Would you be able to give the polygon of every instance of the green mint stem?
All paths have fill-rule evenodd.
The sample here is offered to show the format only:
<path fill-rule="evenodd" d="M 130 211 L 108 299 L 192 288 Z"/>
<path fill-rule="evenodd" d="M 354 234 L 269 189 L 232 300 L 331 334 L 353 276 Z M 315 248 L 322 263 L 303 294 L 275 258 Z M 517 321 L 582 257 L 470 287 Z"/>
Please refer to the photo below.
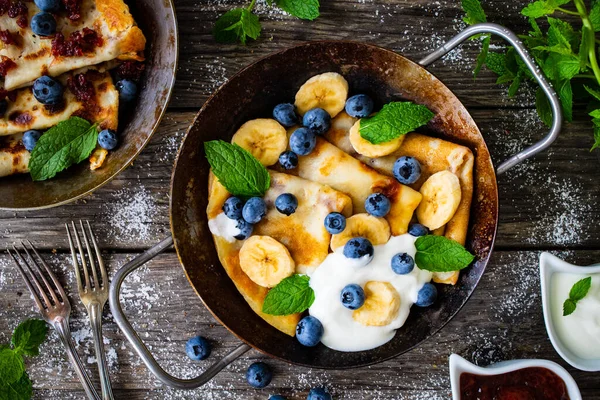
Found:
<path fill-rule="evenodd" d="M 594 78 L 596 77 L 592 74 L 578 74 L 573 77 L 574 78 L 596 79 Z"/>
<path fill-rule="evenodd" d="M 588 37 L 588 53 L 590 64 L 596 80 L 599 85 L 600 83 L 600 68 L 597 61 L 595 46 L 596 40 L 594 31 L 591 23 L 583 0 L 575 0 L 574 2 L 580 16 L 582 20 L 583 26 L 583 30 Z"/>
<path fill-rule="evenodd" d="M 569 10 L 559 7 L 557 7 L 556 10 L 560 11 L 567 14 L 572 15 L 578 16 L 581 15 L 577 12 Z"/>
<path fill-rule="evenodd" d="M 248 11 L 252 11 L 254 7 L 256 0 L 252 0 L 252 1 L 248 7 L 247 9 Z"/>

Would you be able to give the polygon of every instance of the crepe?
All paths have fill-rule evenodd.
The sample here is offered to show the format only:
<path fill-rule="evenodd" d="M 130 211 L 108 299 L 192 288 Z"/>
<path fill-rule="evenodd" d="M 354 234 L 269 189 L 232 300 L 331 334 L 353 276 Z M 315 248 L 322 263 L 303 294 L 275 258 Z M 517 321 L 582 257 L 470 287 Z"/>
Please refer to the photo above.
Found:
<path fill-rule="evenodd" d="M 28 9 L 27 27 L 22 28 L 17 24 L 18 18 L 10 18 L 7 13 L 0 15 L 0 26 L 2 30 L 8 30 L 16 39 L 14 44 L 6 44 L 0 41 L 0 60 L 8 58 L 16 65 L 8 70 L 0 87 L 9 90 L 30 85 L 34 80 L 43 75 L 58 76 L 68 71 L 101 63 L 113 59 L 142 61 L 146 41 L 144 35 L 136 25 L 127 5 L 121 0 L 81 0 L 80 18 L 76 21 L 71 21 L 64 12 L 56 14 L 57 25 L 56 36 L 47 38 L 34 35 L 30 26 L 31 18 L 40 11 L 33 2 L 24 2 Z M 103 44 L 85 52 L 80 56 L 53 55 L 53 42 L 57 42 L 61 34 L 67 42 L 71 34 L 77 31 L 81 33 L 85 29 L 93 29 Z"/>
<path fill-rule="evenodd" d="M 418 160 L 422 169 L 420 179 L 410 187 L 417 189 L 434 173 L 445 170 L 449 170 L 458 176 L 462 191 L 461 201 L 455 214 L 442 231 L 437 230 L 436 234 L 441 234 L 464 245 L 467 237 L 471 203 L 473 192 L 473 174 L 474 156 L 469 148 L 447 141 L 415 133 L 410 133 L 406 135 L 399 149 L 390 155 L 374 159 L 360 155 L 354 149 L 349 140 L 349 131 L 356 119 L 343 112 L 332 121 L 332 127 L 325 135 L 326 139 L 347 153 L 355 157 L 379 172 L 388 176 L 393 176 L 393 164 L 399 156 L 411 156 Z M 455 284 L 459 275 L 459 271 L 448 273 L 434 273 L 434 282 Z"/>
<path fill-rule="evenodd" d="M 352 200 L 354 214 L 366 212 L 364 204 L 367 197 L 373 193 L 382 193 L 390 200 L 391 206 L 390 212 L 385 217 L 389 223 L 393 235 L 400 235 L 406 233 L 414 212 L 420 202 L 422 197 L 420 193 L 409 187 L 398 183 L 394 178 L 381 174 L 322 138 L 318 136 L 315 148 L 309 155 L 299 157 L 298 167 L 292 172 L 305 179 L 327 185 L 348 195 Z"/>
<path fill-rule="evenodd" d="M 23 134 L 17 134 L 8 136 L 0 137 L 0 177 L 21 173 L 28 172 L 28 166 L 30 154 L 23 145 L 21 141 Z"/>
<path fill-rule="evenodd" d="M 305 180 L 291 175 L 270 171 L 271 185 L 264 197 L 268 210 L 267 215 L 255 226 L 253 234 L 270 236 L 286 246 L 295 262 L 298 273 L 304 273 L 319 265 L 327 256 L 331 236 L 325 229 L 323 223 L 325 216 L 331 212 L 341 212 L 348 216 L 352 214 L 352 204 L 349 197 L 327 186 Z M 275 316 L 262 313 L 262 306 L 269 289 L 256 284 L 242 271 L 239 261 L 239 251 L 245 241 L 229 242 L 220 236 L 213 235 L 218 255 L 223 266 L 239 291 L 254 311 L 271 325 L 290 336 L 294 336 L 296 326 L 300 318 L 300 314 L 285 316 Z M 224 202 L 230 195 L 211 172 L 209 178 L 209 202 L 207 208 L 208 219 L 214 218 L 220 213 Z M 274 208 L 273 204 L 277 196 L 283 193 L 292 193 L 297 197 L 299 205 L 295 213 L 289 216 L 282 214 Z"/>
<path fill-rule="evenodd" d="M 15 101 L 9 101 L 7 110 L 0 120 L 0 136 L 21 133 L 30 129 L 42 130 L 53 126 L 71 116 L 79 116 L 93 123 L 98 123 L 101 129 L 117 129 L 118 117 L 119 95 L 108 72 L 99 72 L 92 69 L 88 69 L 62 75 L 57 79 L 64 85 L 64 102 L 57 106 L 44 106 L 35 99 L 30 87 L 17 90 Z M 78 95 L 72 91 L 79 81 L 82 74 L 86 82 L 90 82 L 94 88 L 94 94 L 89 98 Z M 72 83 L 68 84 L 69 79 Z"/>

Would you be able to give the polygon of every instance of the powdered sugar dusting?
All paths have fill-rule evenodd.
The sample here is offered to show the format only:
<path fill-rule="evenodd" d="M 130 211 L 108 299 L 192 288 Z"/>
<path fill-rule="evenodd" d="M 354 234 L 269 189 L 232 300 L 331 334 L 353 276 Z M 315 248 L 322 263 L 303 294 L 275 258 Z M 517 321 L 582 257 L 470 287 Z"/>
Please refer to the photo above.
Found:
<path fill-rule="evenodd" d="M 116 192 L 112 196 L 116 201 L 113 203 L 107 203 L 103 214 L 109 224 L 110 230 L 110 236 L 118 240 L 126 241 L 139 240 L 149 240 L 151 231 L 150 226 L 158 210 L 154 198 L 150 192 L 143 187 L 136 187 L 131 189 L 123 189 Z"/>

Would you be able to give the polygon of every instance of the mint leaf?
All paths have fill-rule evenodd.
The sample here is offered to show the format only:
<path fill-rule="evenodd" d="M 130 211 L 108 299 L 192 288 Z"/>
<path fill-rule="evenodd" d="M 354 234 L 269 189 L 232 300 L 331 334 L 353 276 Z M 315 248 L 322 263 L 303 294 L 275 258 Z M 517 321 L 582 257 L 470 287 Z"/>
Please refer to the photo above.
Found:
<path fill-rule="evenodd" d="M 236 144 L 232 144 L 219 140 L 204 142 L 204 147 L 207 159 L 212 168 L 213 173 L 231 194 L 237 196 L 249 197 L 256 196 L 263 196 L 270 186 L 270 176 L 266 168 L 253 156 L 247 151 Z"/>
<path fill-rule="evenodd" d="M 598 100 L 600 100 L 600 91 L 596 89 L 590 87 L 586 85 L 583 85 L 586 91 L 591 95 Z"/>
<path fill-rule="evenodd" d="M 593 30 L 596 32 L 600 31 L 600 1 L 592 1 L 591 9 L 590 10 L 589 15 L 589 19 L 592 25 Z"/>
<path fill-rule="evenodd" d="M 587 277 L 576 282 L 571 289 L 569 293 L 569 298 L 564 301 L 563 306 L 563 317 L 571 314 L 575 311 L 577 302 L 584 298 L 587 294 L 591 286 L 591 277 Z"/>
<path fill-rule="evenodd" d="M 505 54 L 497 53 L 493 52 L 489 52 L 486 57 L 485 62 L 486 67 L 495 73 L 500 76 L 504 75 L 506 71 L 505 62 Z"/>
<path fill-rule="evenodd" d="M 539 116 L 542 121 L 549 127 L 552 125 L 553 118 L 551 109 L 550 104 L 545 94 L 539 86 L 536 91 L 536 109 Z"/>
<path fill-rule="evenodd" d="M 561 102 L 563 113 L 565 118 L 568 122 L 572 122 L 573 97 L 573 95 L 570 80 L 567 80 L 559 84 L 558 91 L 558 95 Z"/>
<path fill-rule="evenodd" d="M 479 0 L 462 0 L 461 3 L 463 9 L 467 15 L 462 19 L 466 24 L 471 25 L 484 22 L 487 22 L 486 16 L 484 11 Z"/>
<path fill-rule="evenodd" d="M 229 11 L 221 16 L 216 22 L 213 31 L 213 36 L 217 42 L 226 43 L 233 43 L 239 40 L 242 44 L 246 44 L 247 38 L 256 39 L 259 37 L 261 30 L 261 26 L 258 17 L 246 8 L 237 8 Z"/>
<path fill-rule="evenodd" d="M 6 385 L 9 385 L 19 381 L 25 370 L 25 368 L 22 356 L 16 351 L 9 348 L 3 348 L 0 352 L 0 382 Z"/>
<path fill-rule="evenodd" d="M 418 237 L 415 243 L 417 251 L 415 257 L 415 262 L 420 269 L 427 270 L 433 272 L 444 272 L 457 271 L 466 268 L 473 261 L 475 257 L 457 242 L 443 236 L 429 235 Z"/>
<path fill-rule="evenodd" d="M 508 96 L 513 98 L 516 94 L 521 83 L 522 79 L 522 74 L 518 73 L 513 80 L 508 90 Z"/>
<path fill-rule="evenodd" d="M 559 6 L 569 3 L 572 0 L 539 0 L 529 4 L 529 5 L 520 12 L 525 16 L 535 18 L 539 18 L 546 15 L 554 13 Z"/>
<path fill-rule="evenodd" d="M 21 351 L 26 355 L 31 356 L 35 356 L 39 354 L 39 345 L 43 343 L 46 338 L 48 327 L 44 321 L 37 319 L 28 319 L 20 324 L 15 330 L 12 336 L 12 344 L 16 351 Z"/>
<path fill-rule="evenodd" d="M 415 129 L 426 124 L 436 115 L 425 106 L 416 104 L 411 102 L 391 102 L 383 106 L 380 112 L 372 117 L 362 118 L 360 121 L 359 132 L 361 137 L 373 144 L 378 144 L 388 142 L 414 130 Z"/>
<path fill-rule="evenodd" d="M 482 48 L 476 60 L 476 66 L 473 72 L 473 76 L 475 80 L 482 67 L 485 64 L 489 49 L 490 42 L 492 38 L 488 35 L 483 39 L 482 44 Z"/>
<path fill-rule="evenodd" d="M 563 306 L 563 316 L 567 316 L 571 314 L 575 311 L 576 307 L 576 303 L 570 299 L 568 299 L 564 301 Z"/>
<path fill-rule="evenodd" d="M 5 383 L 0 378 L 0 400 L 30 400 L 32 396 L 32 384 L 29 378 L 27 373 L 25 372 L 18 381 L 10 384 Z"/>
<path fill-rule="evenodd" d="M 292 15 L 297 17 L 301 19 L 312 20 L 316 19 L 320 15 L 319 8 L 320 7 L 319 0 L 274 0 L 277 6 Z"/>
<path fill-rule="evenodd" d="M 574 46 L 578 43 L 579 37 L 578 33 L 576 33 L 572 26 L 567 22 L 556 18 L 548 17 L 547 19 L 550 26 L 547 33 L 549 46 L 550 45 L 565 43 L 570 46 Z"/>
<path fill-rule="evenodd" d="M 59 123 L 45 132 L 38 141 L 31 154 L 29 165 L 30 173 L 34 181 L 46 180 L 53 177 L 58 173 L 72 165 L 79 163 L 87 158 L 96 146 L 98 133 L 95 125 L 91 125 L 88 121 L 78 117 L 72 117 L 67 120 Z"/>
<path fill-rule="evenodd" d="M 284 279 L 276 286 L 269 291 L 263 303 L 262 312 L 271 315 L 288 315 L 305 311 L 311 306 L 315 299 L 315 295 L 313 290 L 309 285 L 309 277 L 305 275 L 300 275 L 296 274 Z"/>
<path fill-rule="evenodd" d="M 593 118 L 592 122 L 594 126 L 594 143 L 590 151 L 592 151 L 600 147 L 600 118 Z M 593 110 L 599 115 L 600 115 L 600 110 Z"/>

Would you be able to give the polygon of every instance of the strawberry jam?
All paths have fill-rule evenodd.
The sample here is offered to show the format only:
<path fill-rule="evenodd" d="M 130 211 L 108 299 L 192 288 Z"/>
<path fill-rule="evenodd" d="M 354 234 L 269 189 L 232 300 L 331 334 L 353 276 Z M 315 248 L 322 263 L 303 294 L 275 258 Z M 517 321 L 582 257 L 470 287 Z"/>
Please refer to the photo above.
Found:
<path fill-rule="evenodd" d="M 136 81 L 140 79 L 140 77 L 143 72 L 145 68 L 144 63 L 135 61 L 125 61 L 119 65 L 116 69 L 116 73 L 120 79 L 127 79 Z"/>
<path fill-rule="evenodd" d="M 9 58 L 5 56 L 0 56 L 0 76 L 5 77 L 11 69 L 17 68 L 16 67 L 16 63 Z"/>
<path fill-rule="evenodd" d="M 81 15 L 81 1 L 79 0 L 62 0 L 62 2 L 67 12 L 67 17 L 72 21 L 76 21 L 80 19 Z"/>
<path fill-rule="evenodd" d="M 61 33 L 57 33 L 52 41 L 52 52 L 55 57 L 60 56 L 81 56 L 87 53 L 93 52 L 95 48 L 103 45 L 103 40 L 97 33 L 97 32 L 89 28 L 84 28 L 80 31 L 75 31 L 70 34 L 67 40 Z"/>
<path fill-rule="evenodd" d="M 568 392 L 564 381 L 556 374 L 552 371 L 546 368 L 536 367 L 531 367 L 503 374 L 488 376 L 466 373 L 462 373 L 460 377 L 460 384 L 461 400 L 569 400 Z"/>

